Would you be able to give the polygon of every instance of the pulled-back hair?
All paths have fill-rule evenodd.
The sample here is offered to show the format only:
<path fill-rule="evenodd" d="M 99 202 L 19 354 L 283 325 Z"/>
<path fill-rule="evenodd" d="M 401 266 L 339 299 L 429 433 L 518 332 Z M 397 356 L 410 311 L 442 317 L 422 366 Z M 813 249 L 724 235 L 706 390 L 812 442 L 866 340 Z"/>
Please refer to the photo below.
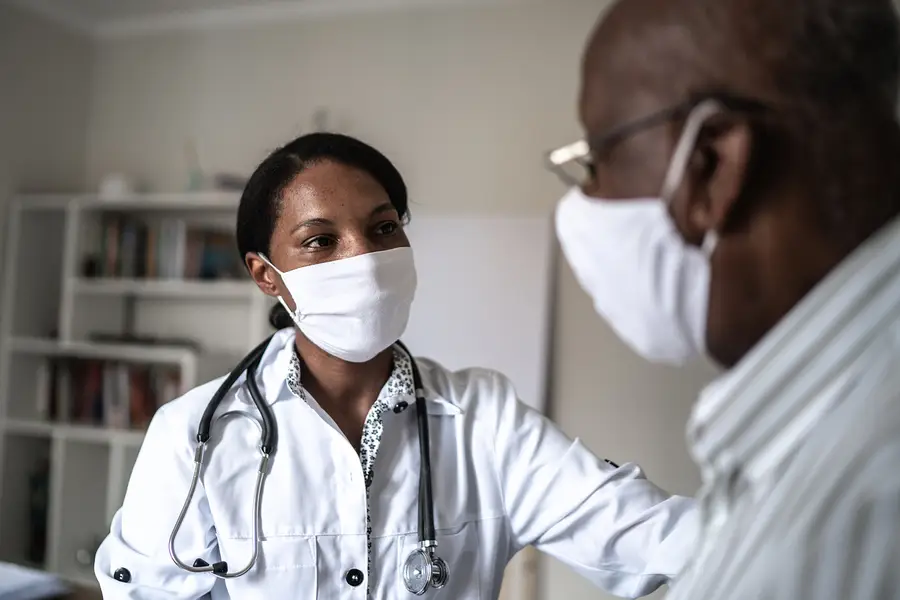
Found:
<path fill-rule="evenodd" d="M 282 207 L 283 193 L 288 184 L 300 173 L 312 166 L 323 161 L 332 161 L 364 171 L 375 179 L 385 190 L 391 203 L 402 219 L 408 218 L 408 200 L 405 182 L 396 167 L 380 152 L 362 141 L 345 135 L 333 133 L 315 133 L 302 136 L 273 152 L 259 165 L 250 178 L 243 192 L 237 214 L 236 236 L 238 249 L 242 259 L 250 252 L 269 255 L 271 238 Z M 269 320 L 272 326 L 278 329 L 292 326 L 293 321 L 281 305 L 276 303 L 271 312 Z"/>

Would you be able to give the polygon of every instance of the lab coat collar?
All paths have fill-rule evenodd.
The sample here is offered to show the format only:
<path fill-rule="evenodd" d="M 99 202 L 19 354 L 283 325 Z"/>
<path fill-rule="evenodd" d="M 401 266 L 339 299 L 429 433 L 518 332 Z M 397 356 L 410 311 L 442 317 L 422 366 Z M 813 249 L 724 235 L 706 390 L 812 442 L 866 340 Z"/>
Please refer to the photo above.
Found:
<path fill-rule="evenodd" d="M 294 352 L 294 339 L 295 331 L 292 327 L 275 332 L 262 358 L 257 373 L 257 380 L 265 396 L 267 402 L 271 405 L 284 400 L 299 400 L 289 389 L 287 378 Z M 454 416 L 463 414 L 463 409 L 437 392 L 428 380 L 427 370 L 420 366 L 427 405 L 429 414 Z M 252 399 L 245 385 L 247 374 L 242 374 L 235 384 L 238 398 L 245 404 L 252 404 Z M 411 395 L 401 398 L 410 404 L 414 403 L 415 397 Z"/>
<path fill-rule="evenodd" d="M 717 476 L 733 477 L 738 473 L 751 480 L 762 476 L 792 453 L 821 418 L 836 407 L 849 389 L 879 360 L 878 339 L 893 325 L 900 323 L 900 219 L 896 219 L 854 252 L 788 314 L 739 364 L 704 390 L 693 412 L 688 428 L 688 442 L 706 480 Z"/>
<path fill-rule="evenodd" d="M 291 327 L 277 331 L 273 336 L 263 355 L 258 368 L 256 380 L 268 404 L 273 404 L 290 396 L 285 376 L 288 371 L 293 350 L 294 331 Z M 253 404 L 252 398 L 246 386 L 246 373 L 243 373 L 237 380 L 234 388 L 238 399 L 245 404 Z"/>

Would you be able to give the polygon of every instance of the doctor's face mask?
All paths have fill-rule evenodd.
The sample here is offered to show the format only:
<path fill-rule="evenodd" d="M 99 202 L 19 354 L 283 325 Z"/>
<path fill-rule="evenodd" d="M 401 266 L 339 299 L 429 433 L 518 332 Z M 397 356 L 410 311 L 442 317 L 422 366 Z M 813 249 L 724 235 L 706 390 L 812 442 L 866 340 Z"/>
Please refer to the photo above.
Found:
<path fill-rule="evenodd" d="M 369 361 L 398 340 L 406 329 L 417 284 L 413 253 L 411 247 L 401 247 L 297 268 L 287 272 L 280 271 L 264 255 L 259 256 L 278 272 L 295 305 L 293 312 L 282 296 L 277 297 L 304 336 L 327 353 L 350 362 L 360 363 Z"/>
<path fill-rule="evenodd" d="M 557 233 L 563 252 L 581 286 L 592 298 L 595 309 L 630 348 L 649 361 L 679 365 L 704 352 L 710 284 L 710 258 L 715 249 L 717 235 L 709 231 L 701 248 L 687 243 L 676 227 L 669 213 L 670 204 L 683 181 L 700 132 L 705 122 L 720 110 L 718 102 L 708 101 L 694 107 L 686 119 L 682 134 L 671 158 L 659 197 L 618 199 L 587 196 L 576 183 L 558 204 L 555 221 Z M 585 159 L 589 150 L 583 142 L 550 153 L 550 163 L 557 166 Z"/>

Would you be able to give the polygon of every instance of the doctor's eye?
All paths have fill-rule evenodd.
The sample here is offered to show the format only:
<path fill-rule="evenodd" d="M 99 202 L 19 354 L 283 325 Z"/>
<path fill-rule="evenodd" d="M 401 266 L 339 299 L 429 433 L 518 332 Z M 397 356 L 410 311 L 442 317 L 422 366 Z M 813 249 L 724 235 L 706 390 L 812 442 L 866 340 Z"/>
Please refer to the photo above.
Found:
<path fill-rule="evenodd" d="M 302 246 L 305 248 L 314 249 L 318 249 L 327 248 L 333 245 L 336 242 L 329 236 L 320 235 L 309 239 L 303 242 Z"/>
<path fill-rule="evenodd" d="M 397 222 L 393 221 L 387 221 L 379 224 L 376 228 L 376 232 L 381 235 L 391 235 L 399 230 L 400 226 Z"/>

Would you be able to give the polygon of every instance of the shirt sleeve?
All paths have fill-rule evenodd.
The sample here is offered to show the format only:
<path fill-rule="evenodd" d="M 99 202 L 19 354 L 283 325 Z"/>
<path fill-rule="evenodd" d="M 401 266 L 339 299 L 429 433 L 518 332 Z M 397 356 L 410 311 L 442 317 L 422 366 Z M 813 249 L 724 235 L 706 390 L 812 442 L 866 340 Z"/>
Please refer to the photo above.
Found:
<path fill-rule="evenodd" d="M 519 549 L 530 545 L 560 560 L 607 592 L 620 597 L 635 598 L 651 593 L 677 575 L 688 558 L 697 535 L 698 521 L 694 500 L 671 495 L 647 480 L 639 467 L 632 464 L 616 467 L 595 456 L 579 441 L 569 439 L 545 417 L 518 400 L 511 383 L 497 374 L 500 400 L 495 448 L 498 474 L 512 535 Z"/>
<path fill-rule="evenodd" d="M 114 516 L 109 534 L 98 549 L 94 569 L 105 600 L 195 600 L 208 594 L 217 581 L 211 573 L 191 574 L 177 567 L 169 556 L 168 540 L 188 493 L 193 471 L 193 453 L 183 432 L 173 430 L 167 421 L 165 406 L 154 415 L 134 467 L 123 505 Z M 211 565 L 218 560 L 218 551 L 212 519 L 202 484 L 198 485 L 177 537 L 175 548 L 181 560 L 190 565 L 199 557 Z"/>

